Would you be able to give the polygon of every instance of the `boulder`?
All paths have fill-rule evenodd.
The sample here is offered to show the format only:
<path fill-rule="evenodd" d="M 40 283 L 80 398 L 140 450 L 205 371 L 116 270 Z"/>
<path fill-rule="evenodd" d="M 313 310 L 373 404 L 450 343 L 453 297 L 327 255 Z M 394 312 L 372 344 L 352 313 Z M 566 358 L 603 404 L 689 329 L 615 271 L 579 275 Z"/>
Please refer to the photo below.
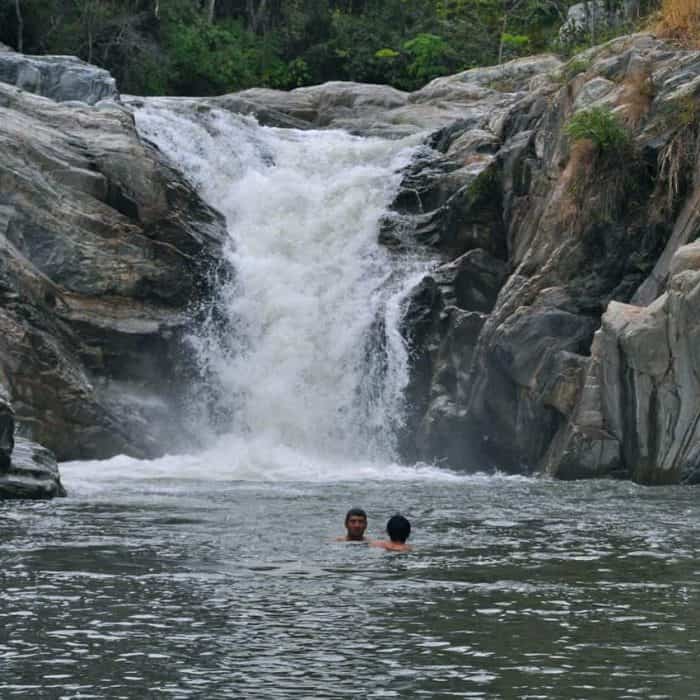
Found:
<path fill-rule="evenodd" d="M 220 256 L 227 234 L 222 216 L 205 205 L 180 173 L 176 172 L 156 149 L 138 136 L 130 110 L 113 101 L 94 105 L 55 102 L 0 82 L 0 142 L 4 155 L 0 163 L 0 297 L 0 376 L 8 390 L 22 434 L 50 448 L 60 460 L 105 457 L 120 453 L 144 457 L 191 445 L 195 437 L 188 425 L 188 403 L 198 377 L 192 350 L 184 340 L 216 299 L 217 276 L 228 274 Z"/>
<path fill-rule="evenodd" d="M 30 56 L 9 51 L 0 52 L 0 82 L 8 83 L 26 91 L 47 97 L 59 102 L 78 101 L 93 104 L 106 99 L 118 99 L 118 94 L 115 81 L 107 71 L 92 65 L 72 56 Z"/>
<path fill-rule="evenodd" d="M 639 0 L 625 0 L 621 3 L 611 3 L 604 0 L 584 0 L 584 2 L 575 3 L 568 8 L 566 20 L 559 29 L 559 40 L 564 45 L 574 45 L 589 37 L 595 37 L 597 32 L 603 34 L 625 23 L 631 23 L 639 19 Z"/>
<path fill-rule="evenodd" d="M 21 499 L 49 499 L 55 497 L 65 496 L 66 492 L 61 483 L 58 467 L 54 455 L 47 449 L 27 439 L 17 437 L 11 463 L 6 467 L 0 467 L 0 500 Z"/>

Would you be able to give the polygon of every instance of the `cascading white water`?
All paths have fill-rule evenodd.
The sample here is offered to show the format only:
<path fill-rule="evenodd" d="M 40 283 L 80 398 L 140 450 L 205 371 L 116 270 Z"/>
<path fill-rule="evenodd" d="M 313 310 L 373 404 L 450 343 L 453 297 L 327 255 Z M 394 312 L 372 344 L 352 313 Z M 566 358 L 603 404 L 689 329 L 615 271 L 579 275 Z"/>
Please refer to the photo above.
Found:
<path fill-rule="evenodd" d="M 227 252 L 236 271 L 236 280 L 226 292 L 226 305 L 235 333 L 232 352 L 206 337 L 196 340 L 200 356 L 234 409 L 230 435 L 221 438 L 215 451 L 241 476 L 318 476 L 320 471 L 344 469 L 342 465 L 390 463 L 395 459 L 395 433 L 403 413 L 403 394 L 407 381 L 407 351 L 399 330 L 401 301 L 431 263 L 424 258 L 392 255 L 377 242 L 379 222 L 400 185 L 401 171 L 416 148 L 417 139 L 400 141 L 356 137 L 340 131 L 303 131 L 260 127 L 254 120 L 215 109 L 202 111 L 186 101 L 153 99 L 136 112 L 138 128 L 179 166 L 207 202 L 225 215 L 232 242 Z"/>

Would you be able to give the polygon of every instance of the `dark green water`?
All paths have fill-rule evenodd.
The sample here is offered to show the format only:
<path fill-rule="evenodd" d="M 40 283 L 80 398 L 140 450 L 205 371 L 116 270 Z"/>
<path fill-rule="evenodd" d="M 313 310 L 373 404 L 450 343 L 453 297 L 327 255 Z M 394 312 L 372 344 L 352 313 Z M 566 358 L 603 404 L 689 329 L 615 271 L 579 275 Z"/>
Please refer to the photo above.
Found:
<path fill-rule="evenodd" d="M 500 477 L 396 479 L 325 483 L 267 483 L 158 479 L 103 482 L 96 487 L 74 466 L 65 477 L 74 497 L 41 505 L 0 503 L 0 698 L 549 698 L 553 699 L 700 698 L 700 503 L 697 489 L 649 489 L 616 482 L 561 483 Z M 358 504 L 368 509 L 371 534 L 380 536 L 384 519 L 399 509 L 413 520 L 415 553 L 404 555 L 330 541 L 341 532 L 345 508 Z"/>

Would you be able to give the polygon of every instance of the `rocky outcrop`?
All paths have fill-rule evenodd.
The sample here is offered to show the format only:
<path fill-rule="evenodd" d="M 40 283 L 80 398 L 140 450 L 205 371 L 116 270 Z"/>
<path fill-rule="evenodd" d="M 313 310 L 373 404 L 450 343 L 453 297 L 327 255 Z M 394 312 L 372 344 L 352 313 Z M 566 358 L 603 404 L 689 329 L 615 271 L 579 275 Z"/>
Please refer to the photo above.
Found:
<path fill-rule="evenodd" d="M 48 499 L 67 495 L 60 481 L 59 472 L 55 457 L 49 450 L 29 440 L 20 437 L 16 440 L 11 462 L 5 467 L 0 467 L 0 500 L 29 499 Z"/>
<path fill-rule="evenodd" d="M 208 104 L 258 117 L 262 123 L 279 123 L 280 117 L 304 128 L 341 128 L 356 134 L 382 136 L 394 138 L 460 124 L 464 126 L 490 122 L 495 110 L 501 110 L 514 103 L 528 91 L 531 80 L 544 72 L 555 70 L 561 63 L 555 56 L 536 56 L 516 60 L 506 65 L 478 68 L 435 80 L 419 91 L 406 93 L 385 85 L 372 85 L 344 82 L 332 82 L 310 87 L 298 88 L 289 92 L 258 88 L 220 97 L 197 100 L 202 104 Z"/>
<path fill-rule="evenodd" d="M 690 113 L 696 106 L 700 53 L 670 51 L 664 44 L 644 35 L 617 40 L 584 56 L 586 71 L 566 81 L 568 66 L 553 74 L 499 119 L 502 127 L 492 153 L 496 185 L 491 187 L 494 218 L 501 220 L 506 251 L 503 260 L 510 273 L 478 334 L 463 345 L 460 354 L 468 360 L 448 383 L 441 379 L 449 363 L 439 363 L 433 371 L 425 414 L 406 450 L 425 459 L 443 458 L 456 467 L 476 468 L 490 465 L 522 472 L 542 470 L 563 478 L 628 475 L 643 483 L 665 483 L 691 477 L 695 445 L 692 374 L 681 370 L 656 390 L 628 376 L 643 361 L 627 356 L 613 360 L 629 343 L 626 333 L 642 339 L 634 322 L 619 324 L 620 303 L 653 299 L 667 284 L 670 257 L 678 246 L 698 234 L 697 183 L 690 174 L 697 167 L 696 122 L 681 124 L 670 115 L 682 102 Z M 605 104 L 615 110 L 633 138 L 628 163 L 608 162 L 587 143 L 573 148 L 562 127 L 577 109 Z M 671 278 L 667 316 L 687 315 L 692 291 Z M 672 156 L 685 159 L 680 183 L 670 182 L 663 162 Z M 685 384 L 687 418 L 676 417 L 670 407 L 679 391 L 674 382 Z M 651 345 L 662 356 L 669 343 L 660 333 L 647 335 L 641 346 Z M 484 312 L 471 301 L 458 307 L 462 313 Z M 448 342 L 451 331 L 446 323 L 438 333 L 441 342 Z M 426 382 L 423 367 L 417 362 L 416 383 Z M 440 232 L 450 228 L 450 220 L 434 222 Z M 682 332 L 692 335 L 690 321 Z M 682 139 L 683 150 L 673 148 Z"/>
<path fill-rule="evenodd" d="M 687 211 L 697 194 L 684 184 L 670 207 L 663 208 L 664 175 L 660 165 L 674 131 L 667 118 L 678 96 L 678 85 L 687 82 L 700 67 L 699 54 L 669 52 L 666 46 L 646 35 L 616 41 L 584 57 L 590 64 L 585 73 L 558 85 L 557 73 L 539 88 L 541 101 L 536 109 L 525 101 L 509 113 L 495 157 L 502 196 L 498 206 L 504 226 L 510 274 L 476 341 L 464 349 L 471 362 L 452 390 L 438 391 L 432 403 L 451 407 L 442 421 L 434 421 L 429 410 L 422 426 L 429 451 L 418 449 L 422 457 L 447 457 L 454 466 L 492 465 L 515 471 L 543 470 L 561 477 L 626 475 L 647 484 L 681 479 L 684 468 L 668 469 L 655 453 L 644 466 L 638 449 L 615 450 L 614 441 L 643 430 L 632 419 L 610 431 L 604 421 L 590 418 L 607 401 L 600 388 L 624 381 L 613 371 L 606 384 L 595 381 L 611 354 L 615 343 L 596 340 L 591 357 L 592 338 L 609 303 L 633 301 L 667 245 L 676 245 L 697 229 L 681 216 L 676 226 L 685 233 L 672 236 L 677 211 Z M 562 128 L 574 110 L 603 104 L 615 109 L 633 137 L 636 162 L 607 164 L 585 144 L 573 149 Z M 668 422 L 645 432 L 668 438 Z M 636 402 L 629 393 L 617 399 L 629 409 Z M 664 268 L 657 265 L 653 278 L 663 284 Z M 580 438 L 584 426 L 597 442 Z M 596 81 L 606 80 L 606 90 L 592 89 Z"/>
<path fill-rule="evenodd" d="M 15 438 L 15 429 L 14 412 L 5 388 L 0 384 L 0 500 L 19 499 L 45 499 L 66 495 L 61 482 L 55 457 L 50 451 L 31 441 L 21 437 Z"/>
<path fill-rule="evenodd" d="M 30 56 L 9 51 L 0 51 L 0 82 L 11 84 L 23 90 L 50 98 L 59 102 L 76 101 L 94 104 L 103 99 L 116 99 L 118 95 L 115 81 L 107 71 L 86 63 L 76 57 L 66 56 Z"/>
<path fill-rule="evenodd" d="M 60 103 L 0 82 L 0 248 L 0 380 L 8 388 L 19 433 L 51 449 L 60 460 L 110 456 L 118 452 L 148 457 L 193 441 L 186 426 L 189 392 L 196 375 L 192 354 L 184 340 L 215 293 L 225 229 L 222 217 L 204 204 L 179 173 L 172 169 L 154 147 L 138 138 L 131 112 L 116 102 L 101 101 L 98 105 Z M 98 98 L 92 84 L 84 84 L 85 92 L 62 93 L 62 97 L 90 102 Z"/>
<path fill-rule="evenodd" d="M 575 3 L 568 8 L 566 20 L 559 29 L 559 39 L 562 44 L 572 46 L 583 44 L 598 34 L 604 35 L 626 23 L 632 27 L 640 15 L 640 0 L 625 0 L 621 3 L 611 3 L 604 0 L 584 0 L 584 2 Z"/>
<path fill-rule="evenodd" d="M 627 475 L 639 482 L 659 484 L 679 482 L 700 483 L 700 356 L 697 351 L 700 329 L 700 244 L 693 243 L 681 248 L 674 257 L 667 291 L 647 307 L 612 302 L 603 317 L 601 329 L 597 331 L 582 390 L 569 421 L 556 437 L 545 461 L 547 471 L 557 477 Z"/>

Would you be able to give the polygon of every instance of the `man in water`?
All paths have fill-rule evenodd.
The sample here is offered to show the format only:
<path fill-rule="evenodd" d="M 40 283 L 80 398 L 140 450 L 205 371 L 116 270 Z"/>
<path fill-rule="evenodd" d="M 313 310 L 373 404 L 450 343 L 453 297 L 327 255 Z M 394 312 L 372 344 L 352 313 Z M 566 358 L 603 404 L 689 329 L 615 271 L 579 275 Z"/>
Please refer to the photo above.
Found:
<path fill-rule="evenodd" d="M 384 540 L 371 542 L 372 546 L 384 548 L 389 551 L 404 552 L 411 551 L 412 547 L 405 542 L 410 535 L 411 527 L 410 523 L 403 515 L 397 514 L 390 518 L 387 523 L 386 530 L 389 537 L 389 541 Z"/>
<path fill-rule="evenodd" d="M 364 536 L 365 531 L 367 527 L 367 516 L 365 511 L 360 508 L 351 508 L 347 513 L 345 519 L 345 525 L 347 532 L 346 536 L 337 537 L 337 541 L 358 542 L 367 542 Z"/>

